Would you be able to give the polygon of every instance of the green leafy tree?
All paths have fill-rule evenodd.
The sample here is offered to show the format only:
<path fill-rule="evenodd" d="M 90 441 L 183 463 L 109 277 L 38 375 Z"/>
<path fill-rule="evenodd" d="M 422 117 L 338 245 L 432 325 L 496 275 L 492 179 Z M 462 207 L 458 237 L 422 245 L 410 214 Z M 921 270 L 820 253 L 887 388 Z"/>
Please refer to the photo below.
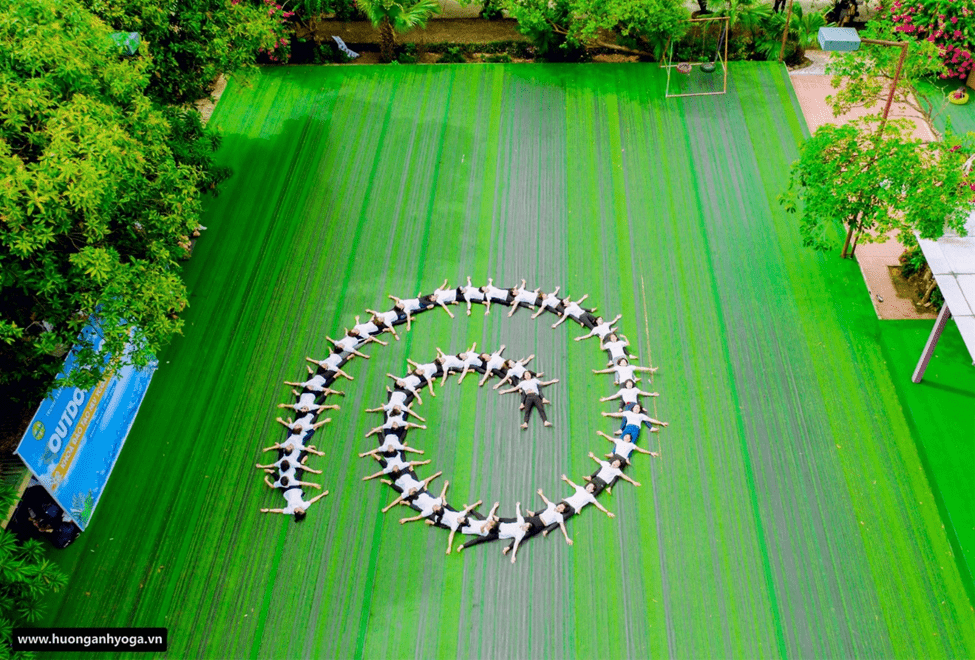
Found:
<path fill-rule="evenodd" d="M 56 592 L 66 586 L 67 578 L 54 563 L 44 558 L 44 547 L 40 541 L 34 539 L 20 544 L 14 535 L 4 530 L 0 530 L 0 657 L 30 656 L 11 652 L 10 648 L 13 628 L 38 621 L 43 615 L 42 598 L 50 592 Z M 5 511 L 17 501 L 16 495 L 10 487 L 0 483 L 0 509 Z"/>
<path fill-rule="evenodd" d="M 388 63 L 392 61 L 395 43 L 394 31 L 405 32 L 414 28 L 423 28 L 432 15 L 440 11 L 440 7 L 436 0 L 418 0 L 411 2 L 403 2 L 396 0 L 359 0 L 358 5 L 360 9 L 380 32 L 380 48 L 382 61 Z"/>
<path fill-rule="evenodd" d="M 91 318 L 97 318 L 106 337 L 100 351 L 82 345 L 78 358 L 82 367 L 66 384 L 89 387 L 122 358 L 126 342 L 131 340 L 135 350 L 124 359 L 140 366 L 183 325 L 177 314 L 188 304 L 178 259 L 186 256 L 187 236 L 199 225 L 202 187 L 213 187 L 226 172 L 214 171 L 206 151 L 214 146 L 213 138 L 203 138 L 202 128 L 171 110 L 162 110 L 143 93 L 150 82 L 147 59 L 121 57 L 109 36 L 111 29 L 74 0 L 36 0 L 10 5 L 0 15 L 0 337 L 0 400 L 29 401 L 53 386 L 65 352 Z"/>
<path fill-rule="evenodd" d="M 140 33 L 145 51 L 150 57 L 148 94 L 164 103 L 182 104 L 206 97 L 220 74 L 231 73 L 253 65 L 259 52 L 267 53 L 271 61 L 288 60 L 289 27 L 286 21 L 293 14 L 272 0 L 256 3 L 249 0 L 83 0 L 90 10 L 116 30 Z"/>
<path fill-rule="evenodd" d="M 668 39 L 681 37 L 687 30 L 689 13 L 680 0 L 502 0 L 503 7 L 518 23 L 518 30 L 530 38 L 543 55 L 552 56 L 557 48 L 568 50 L 601 47 L 639 54 L 660 57 Z M 637 49 L 618 45 L 607 40 L 613 36 L 637 43 Z"/>
<path fill-rule="evenodd" d="M 948 227 L 963 234 L 965 221 L 975 202 L 975 184 L 964 170 L 965 151 L 970 151 L 975 134 L 962 138 L 950 134 L 942 141 L 926 143 L 910 137 L 915 125 L 907 119 L 891 120 L 881 135 L 873 124 L 875 116 L 838 126 L 828 124 L 820 128 L 801 148 L 800 157 L 792 166 L 789 188 L 780 200 L 788 212 L 798 214 L 804 246 L 822 250 L 834 248 L 835 230 L 839 223 L 846 224 L 847 232 L 841 256 L 845 258 L 852 239 L 854 248 L 858 240 L 883 242 L 891 230 L 900 230 L 900 240 L 908 246 L 914 242 L 914 230 L 923 238 L 937 239 Z"/>
<path fill-rule="evenodd" d="M 856 107 L 872 108 L 886 103 L 902 49 L 897 47 L 863 44 L 858 51 L 832 54 L 825 72 L 833 75 L 831 84 L 839 92 L 826 98 L 836 117 Z M 895 91 L 894 101 L 909 106 L 922 116 L 934 135 L 938 134 L 933 121 L 948 103 L 944 95 L 939 99 L 927 89 L 921 94 L 917 87 L 923 80 L 944 74 L 945 68 L 935 43 L 915 40 L 895 30 L 895 24 L 882 17 L 868 23 L 867 28 L 859 33 L 862 38 L 895 41 L 907 40 L 908 50 Z"/>

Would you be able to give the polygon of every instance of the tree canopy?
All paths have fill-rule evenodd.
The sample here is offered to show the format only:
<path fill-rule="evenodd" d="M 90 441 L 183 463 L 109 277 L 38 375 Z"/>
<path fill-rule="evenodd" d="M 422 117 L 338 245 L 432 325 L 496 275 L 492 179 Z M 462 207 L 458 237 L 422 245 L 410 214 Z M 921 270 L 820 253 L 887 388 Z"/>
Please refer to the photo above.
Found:
<path fill-rule="evenodd" d="M 528 36 L 543 53 L 551 56 L 556 48 L 575 49 L 597 46 L 640 52 L 608 42 L 604 37 L 613 34 L 635 42 L 644 51 L 661 53 L 668 38 L 682 36 L 688 28 L 689 13 L 680 0 L 502 0 L 502 6 L 518 23 L 518 30 Z"/>
<path fill-rule="evenodd" d="M 841 221 L 848 227 L 847 244 L 853 233 L 872 231 L 861 236 L 864 242 L 883 241 L 890 230 L 901 230 L 901 241 L 907 245 L 914 242 L 914 230 L 923 238 L 939 238 L 947 227 L 964 234 L 964 224 L 975 202 L 975 182 L 963 169 L 966 154 L 975 144 L 975 135 L 960 137 L 949 134 L 941 141 L 926 143 L 910 137 L 915 125 L 903 119 L 889 121 L 881 136 L 872 123 L 876 116 L 838 126 L 828 124 L 819 128 L 800 150 L 800 157 L 792 166 L 789 188 L 780 200 L 788 212 L 798 214 L 804 245 L 821 250 L 834 248 L 835 230 Z"/>
<path fill-rule="evenodd" d="M 216 141 L 179 111 L 163 109 L 146 96 L 151 63 L 145 58 L 123 58 L 109 36 L 112 30 L 75 0 L 35 0 L 11 5 L 0 14 L 0 276 L 0 395 L 18 401 L 51 387 L 64 353 L 90 319 L 98 319 L 106 339 L 100 352 L 84 345 L 79 355 L 82 368 L 71 383 L 88 387 L 99 379 L 109 358 L 120 359 L 128 339 L 136 348 L 127 359 L 140 366 L 183 325 L 177 314 L 188 304 L 178 260 L 186 255 L 187 236 L 199 225 L 202 187 L 211 187 L 221 177 L 210 169 L 209 153 Z"/>

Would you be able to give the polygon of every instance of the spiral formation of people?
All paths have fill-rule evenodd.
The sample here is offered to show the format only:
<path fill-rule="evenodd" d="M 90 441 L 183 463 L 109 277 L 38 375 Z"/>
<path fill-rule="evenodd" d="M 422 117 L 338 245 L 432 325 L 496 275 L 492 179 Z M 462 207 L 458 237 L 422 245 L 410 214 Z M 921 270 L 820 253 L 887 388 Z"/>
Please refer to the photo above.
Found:
<path fill-rule="evenodd" d="M 658 393 L 640 390 L 638 372 L 654 373 L 656 368 L 632 364 L 638 357 L 629 352 L 629 340 L 615 328 L 621 316 L 607 321 L 582 305 L 588 294 L 576 300 L 559 296 L 560 286 L 551 293 L 526 288 L 525 280 L 514 288 L 498 288 L 489 277 L 487 285 L 475 287 L 468 276 L 466 285 L 449 288 L 447 280 L 431 294 L 404 300 L 390 294 L 395 306 L 385 313 L 367 309 L 370 319 L 362 323 L 359 316 L 341 339 L 325 338 L 334 346 L 331 353 L 321 361 L 307 356 L 307 378 L 303 381 L 288 381 L 296 402 L 277 406 L 293 411 L 287 418 L 276 418 L 286 429 L 286 438 L 262 451 L 277 451 L 277 462 L 255 465 L 266 472 L 264 483 L 283 494 L 286 505 L 280 508 L 261 508 L 262 512 L 290 515 L 300 522 L 314 503 L 329 494 L 321 485 L 304 479 L 322 472 L 306 465 L 309 455 L 324 456 L 310 441 L 316 430 L 331 421 L 324 412 L 340 408 L 326 401 L 345 394 L 332 388 L 338 378 L 353 379 L 342 367 L 355 357 L 368 357 L 360 351 L 369 343 L 388 345 L 378 337 L 387 333 L 400 340 L 395 328 L 404 324 L 410 331 L 415 315 L 440 307 L 454 319 L 449 306 L 465 304 L 468 317 L 475 302 L 485 306 L 488 315 L 493 304 L 509 307 L 509 318 L 521 307 L 533 310 L 532 320 L 546 312 L 556 317 L 553 329 L 570 319 L 589 331 L 575 338 L 576 342 L 595 337 L 609 358 L 605 369 L 593 370 L 593 374 L 611 374 L 617 391 L 599 401 L 620 401 L 618 410 L 601 414 L 622 421 L 613 435 L 597 431 L 613 448 L 602 456 L 587 454 L 599 466 L 578 485 L 564 474 L 560 477 L 574 492 L 554 502 L 537 489 L 541 504 L 535 511 L 516 502 L 514 517 L 498 516 L 499 502 L 494 502 L 485 515 L 478 511 L 483 501 L 451 507 L 447 500 L 448 480 L 435 496 L 430 484 L 443 475 L 439 470 L 422 479 L 416 469 L 431 464 L 430 460 L 410 460 L 425 452 L 408 444 L 409 429 L 425 429 L 424 420 L 412 407 L 414 400 L 421 405 L 424 388 L 433 396 L 437 379 L 443 387 L 448 377 L 457 373 L 460 384 L 471 371 L 480 375 L 479 387 L 496 377 L 494 388 L 502 395 L 515 393 L 521 397 L 522 429 L 527 429 L 534 411 L 545 427 L 553 426 L 546 416 L 543 388 L 559 381 L 542 379 L 543 374 L 528 369 L 533 356 L 518 360 L 504 357 L 505 345 L 490 353 L 476 351 L 476 343 L 456 356 L 437 349 L 437 357 L 426 364 L 407 360 L 412 368 L 405 376 L 389 375 L 387 403 L 365 411 L 384 414 L 384 422 L 369 431 L 366 437 L 378 436 L 378 446 L 358 456 L 377 461 L 379 469 L 362 480 L 380 479 L 398 494 L 383 510 L 384 514 L 402 504 L 416 513 L 400 519 L 400 523 L 420 521 L 449 531 L 446 553 L 450 554 L 458 531 L 464 537 L 456 552 L 491 541 L 509 541 L 501 550 L 514 564 L 520 544 L 530 538 L 558 531 L 571 546 L 565 522 L 590 504 L 611 518 L 615 516 L 596 499 L 620 480 L 639 486 L 625 471 L 637 453 L 659 458 L 659 454 L 637 444 L 644 428 L 653 433 L 668 424 L 648 416 L 641 405 L 642 397 L 657 397 Z M 321 491 L 310 497 L 306 491 Z"/>

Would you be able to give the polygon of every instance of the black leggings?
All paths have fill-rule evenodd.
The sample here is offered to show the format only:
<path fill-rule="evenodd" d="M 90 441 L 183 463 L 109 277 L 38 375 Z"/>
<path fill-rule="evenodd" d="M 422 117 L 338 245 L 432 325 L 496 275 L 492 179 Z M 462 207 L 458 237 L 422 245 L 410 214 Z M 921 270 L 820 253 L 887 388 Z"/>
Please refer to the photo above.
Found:
<path fill-rule="evenodd" d="M 465 549 L 478 544 L 490 542 L 497 540 L 499 532 L 497 525 L 493 529 L 483 536 L 478 536 L 469 541 L 465 541 L 463 544 Z"/>
<path fill-rule="evenodd" d="M 547 416 L 544 409 L 541 397 L 535 394 L 530 394 L 525 397 L 524 422 L 526 424 L 528 423 L 531 412 L 533 408 L 538 410 L 539 416 L 542 418 L 543 422 L 547 422 Z"/>

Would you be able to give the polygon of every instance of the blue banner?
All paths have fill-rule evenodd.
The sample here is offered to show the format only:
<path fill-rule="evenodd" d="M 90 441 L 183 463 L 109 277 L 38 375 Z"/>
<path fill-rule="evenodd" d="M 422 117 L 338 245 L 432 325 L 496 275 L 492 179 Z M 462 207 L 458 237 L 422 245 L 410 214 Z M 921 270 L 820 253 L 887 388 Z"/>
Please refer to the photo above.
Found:
<path fill-rule="evenodd" d="M 88 524 L 138 411 L 158 363 L 154 362 L 141 370 L 129 365 L 107 373 L 104 379 L 92 389 L 64 388 L 57 390 L 42 402 L 16 452 L 64 511 L 84 530 Z M 79 342 L 91 339 L 97 351 L 104 339 L 96 328 L 90 325 L 79 335 Z M 75 354 L 73 350 L 66 360 L 61 376 L 69 374 L 75 366 Z"/>

